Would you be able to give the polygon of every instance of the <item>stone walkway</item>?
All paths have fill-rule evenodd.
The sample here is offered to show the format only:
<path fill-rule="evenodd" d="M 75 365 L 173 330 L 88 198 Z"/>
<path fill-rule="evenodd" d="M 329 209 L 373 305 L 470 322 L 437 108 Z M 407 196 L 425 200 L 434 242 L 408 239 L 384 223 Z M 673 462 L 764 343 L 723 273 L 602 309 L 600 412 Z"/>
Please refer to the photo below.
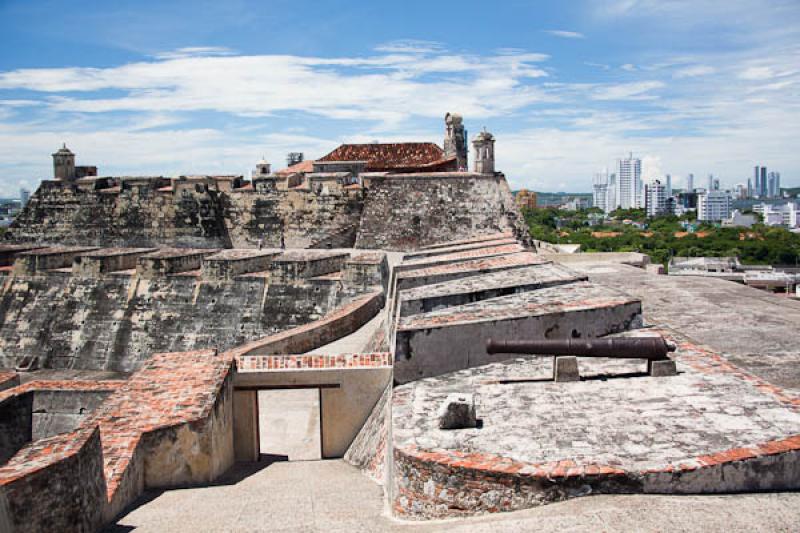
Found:
<path fill-rule="evenodd" d="M 431 522 L 402 522 L 389 518 L 385 513 L 381 488 L 352 467 L 339 460 L 329 461 L 260 463 L 258 468 L 238 464 L 218 486 L 148 493 L 146 498 L 105 531 L 114 533 L 225 532 L 267 531 L 274 532 L 374 532 L 378 531 L 413 532 L 466 532 L 571 531 L 700 531 L 705 532 L 796 531 L 800 520 L 800 494 L 793 493 L 710 496 L 591 496 L 514 513 L 505 513 L 462 520 Z"/>

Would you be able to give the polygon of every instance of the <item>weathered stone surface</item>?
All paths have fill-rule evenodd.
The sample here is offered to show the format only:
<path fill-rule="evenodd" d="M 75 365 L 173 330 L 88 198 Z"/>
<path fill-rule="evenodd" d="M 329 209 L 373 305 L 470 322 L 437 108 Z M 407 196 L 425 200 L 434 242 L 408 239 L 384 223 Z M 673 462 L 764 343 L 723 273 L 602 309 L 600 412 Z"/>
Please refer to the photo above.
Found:
<path fill-rule="evenodd" d="M 392 250 L 411 250 L 448 240 L 463 239 L 471 235 L 510 231 L 519 239 L 528 241 L 527 231 L 516 207 L 505 179 L 502 175 L 478 175 L 466 173 L 444 173 L 438 174 L 411 174 L 373 179 L 356 241 L 357 248 L 374 248 Z"/>

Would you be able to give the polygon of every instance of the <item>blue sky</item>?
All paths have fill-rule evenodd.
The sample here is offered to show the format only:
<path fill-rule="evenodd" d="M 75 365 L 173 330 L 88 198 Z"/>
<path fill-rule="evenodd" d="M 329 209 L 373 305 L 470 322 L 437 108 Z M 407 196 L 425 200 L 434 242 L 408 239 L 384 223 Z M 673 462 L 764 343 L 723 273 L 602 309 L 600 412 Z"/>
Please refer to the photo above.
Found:
<path fill-rule="evenodd" d="M 642 157 L 648 178 L 671 172 L 678 187 L 689 171 L 701 178 L 712 172 L 728 185 L 744 182 L 757 162 L 781 172 L 784 186 L 800 184 L 800 3 L 795 0 L 620 0 L 437 2 L 177 1 L 97 2 L 0 0 L 0 196 L 16 195 L 19 186 L 33 187 L 51 174 L 50 154 L 64 141 L 78 154 L 78 164 L 97 164 L 104 175 L 164 175 L 247 172 L 263 154 L 280 168 L 288 151 L 302 151 L 312 159 L 345 142 L 428 140 L 441 143 L 445 112 L 460 112 L 471 134 L 486 126 L 497 138 L 497 164 L 514 186 L 549 191 L 589 191 L 592 175 L 630 151 Z"/>

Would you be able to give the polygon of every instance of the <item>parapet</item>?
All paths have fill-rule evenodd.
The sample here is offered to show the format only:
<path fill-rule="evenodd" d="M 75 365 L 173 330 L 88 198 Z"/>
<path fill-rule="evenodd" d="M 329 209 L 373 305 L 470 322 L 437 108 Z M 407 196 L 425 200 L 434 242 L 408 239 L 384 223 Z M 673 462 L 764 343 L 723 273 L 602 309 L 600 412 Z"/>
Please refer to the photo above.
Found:
<path fill-rule="evenodd" d="M 170 274 L 200 269 L 204 257 L 216 253 L 218 249 L 194 249 L 168 248 L 159 250 L 155 252 L 144 255 L 138 258 L 137 269 L 137 273 L 141 278 L 148 279 L 164 276 Z"/>
<path fill-rule="evenodd" d="M 207 256 L 202 259 L 201 274 L 203 279 L 221 281 L 233 279 L 237 275 L 268 270 L 273 259 L 281 254 L 281 250 L 275 249 L 258 250 L 240 249 L 222 250 L 212 255 Z"/>
<path fill-rule="evenodd" d="M 311 278 L 342 270 L 350 254 L 345 252 L 314 250 L 293 250 L 285 253 L 273 260 L 270 269 L 271 282 L 280 283 L 291 283 L 303 279 Z"/>
<path fill-rule="evenodd" d="M 28 244 L 24 245 L 0 245 L 0 266 L 9 266 L 13 265 L 16 257 L 20 254 L 28 251 L 46 248 L 46 246 Z"/>
<path fill-rule="evenodd" d="M 105 248 L 78 255 L 73 259 L 72 269 L 73 275 L 85 277 L 97 277 L 103 274 L 125 270 L 135 269 L 139 258 L 144 255 L 158 250 L 155 248 Z"/>
<path fill-rule="evenodd" d="M 68 247 L 51 247 L 32 250 L 20 253 L 15 260 L 13 271 L 15 275 L 34 275 L 39 272 L 61 268 L 71 267 L 74 259 L 80 254 L 98 249 L 95 247 Z"/>

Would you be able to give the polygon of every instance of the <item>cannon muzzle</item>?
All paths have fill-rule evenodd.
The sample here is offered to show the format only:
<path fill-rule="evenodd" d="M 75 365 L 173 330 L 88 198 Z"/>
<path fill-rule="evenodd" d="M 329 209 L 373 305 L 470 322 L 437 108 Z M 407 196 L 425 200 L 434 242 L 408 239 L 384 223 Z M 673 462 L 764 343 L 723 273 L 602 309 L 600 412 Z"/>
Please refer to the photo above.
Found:
<path fill-rule="evenodd" d="M 660 360 L 667 359 L 667 353 L 675 351 L 676 347 L 661 337 L 630 337 L 626 338 L 566 339 L 517 340 L 503 341 L 487 339 L 487 353 L 492 354 L 502 353 L 536 355 L 571 355 L 585 357 L 624 358 L 654 360 Z"/>

